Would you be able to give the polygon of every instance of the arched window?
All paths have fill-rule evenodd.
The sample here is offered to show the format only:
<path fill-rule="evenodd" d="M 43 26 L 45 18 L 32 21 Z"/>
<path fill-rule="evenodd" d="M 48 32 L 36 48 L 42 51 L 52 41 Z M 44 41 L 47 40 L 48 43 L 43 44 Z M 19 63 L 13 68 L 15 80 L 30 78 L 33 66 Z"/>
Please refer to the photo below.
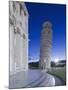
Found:
<path fill-rule="evenodd" d="M 13 7 L 14 13 L 16 9 L 15 2 L 15 1 L 13 1 Z"/>
<path fill-rule="evenodd" d="M 12 26 L 13 24 L 13 22 L 11 18 L 9 18 L 9 21 Z"/>
<path fill-rule="evenodd" d="M 25 33 L 24 35 L 23 33 L 23 38 L 26 39 Z"/>
<path fill-rule="evenodd" d="M 20 34 L 20 30 L 17 26 L 17 28 L 14 28 L 14 33 L 17 34 L 15 33 Z"/>
<path fill-rule="evenodd" d="M 21 3 L 20 6 L 20 14 L 21 16 L 22 7 Z"/>
<path fill-rule="evenodd" d="M 49 29 L 48 31 L 48 35 L 50 33 Z"/>

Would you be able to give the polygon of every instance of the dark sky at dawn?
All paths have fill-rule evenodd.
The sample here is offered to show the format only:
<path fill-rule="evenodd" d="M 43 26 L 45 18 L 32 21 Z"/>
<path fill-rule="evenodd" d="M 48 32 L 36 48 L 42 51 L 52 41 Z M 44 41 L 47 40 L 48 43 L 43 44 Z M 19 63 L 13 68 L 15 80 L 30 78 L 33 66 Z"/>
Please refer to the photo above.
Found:
<path fill-rule="evenodd" d="M 66 7 L 65 5 L 55 4 L 51 4 L 35 3 L 28 3 L 27 1 L 26 5 L 29 15 L 29 40 L 30 38 L 29 47 L 29 56 L 34 58 L 35 59 L 39 59 L 40 51 L 40 39 L 42 27 L 42 25 L 46 20 L 47 22 L 47 20 L 51 22 L 53 27 L 52 28 L 53 32 L 52 47 L 52 60 L 61 59 L 65 59 L 65 52 L 66 46 L 65 48 L 66 44 L 65 45 L 66 41 Z"/>

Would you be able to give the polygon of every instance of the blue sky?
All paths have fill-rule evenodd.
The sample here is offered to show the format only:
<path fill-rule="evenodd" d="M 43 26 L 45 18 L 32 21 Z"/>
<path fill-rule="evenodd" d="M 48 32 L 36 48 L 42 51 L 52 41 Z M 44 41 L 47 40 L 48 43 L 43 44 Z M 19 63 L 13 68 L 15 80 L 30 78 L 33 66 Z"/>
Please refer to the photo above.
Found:
<path fill-rule="evenodd" d="M 29 56 L 34 58 L 35 59 L 39 59 L 40 51 L 40 38 L 41 34 L 42 26 L 43 23 L 48 20 L 49 21 L 51 22 L 53 27 L 52 28 L 53 32 L 52 37 L 53 35 L 52 44 L 52 60 L 59 59 L 65 59 L 66 42 L 66 7 L 65 5 L 55 4 L 51 4 L 31 3 L 26 2 L 26 6 L 29 14 L 29 40 L 30 38 L 29 47 Z"/>

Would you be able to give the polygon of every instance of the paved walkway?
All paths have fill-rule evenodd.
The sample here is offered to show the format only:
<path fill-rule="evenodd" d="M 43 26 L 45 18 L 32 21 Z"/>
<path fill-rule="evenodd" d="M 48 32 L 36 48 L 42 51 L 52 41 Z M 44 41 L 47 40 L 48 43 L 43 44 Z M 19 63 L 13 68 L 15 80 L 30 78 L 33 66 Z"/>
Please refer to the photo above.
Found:
<path fill-rule="evenodd" d="M 22 88 L 35 87 L 40 87 L 45 86 L 43 87 L 50 86 L 55 86 L 55 81 L 54 77 L 48 74 L 44 71 L 38 70 L 31 70 L 27 71 L 26 72 L 24 71 L 18 72 L 15 74 L 10 76 L 9 87 L 9 88 L 13 89 L 16 88 L 14 89 L 18 88 Z"/>

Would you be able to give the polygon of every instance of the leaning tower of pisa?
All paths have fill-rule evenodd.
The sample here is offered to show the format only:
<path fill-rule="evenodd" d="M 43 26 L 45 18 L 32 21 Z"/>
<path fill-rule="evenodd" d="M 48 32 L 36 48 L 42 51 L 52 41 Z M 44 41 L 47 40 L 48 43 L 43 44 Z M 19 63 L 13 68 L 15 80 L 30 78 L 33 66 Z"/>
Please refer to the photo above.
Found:
<path fill-rule="evenodd" d="M 42 26 L 41 39 L 40 52 L 40 56 L 39 67 L 40 69 L 49 70 L 50 68 L 51 54 L 52 40 L 52 25 L 49 21 L 45 21 L 47 22 L 44 22 Z"/>

